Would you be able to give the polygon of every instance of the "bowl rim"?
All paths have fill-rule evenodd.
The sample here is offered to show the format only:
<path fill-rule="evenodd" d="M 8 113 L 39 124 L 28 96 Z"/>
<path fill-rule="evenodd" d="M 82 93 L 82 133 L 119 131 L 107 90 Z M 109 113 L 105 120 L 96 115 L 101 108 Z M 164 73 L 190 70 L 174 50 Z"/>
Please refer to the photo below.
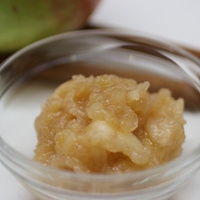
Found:
<path fill-rule="evenodd" d="M 162 172 L 172 168 L 177 170 L 177 172 L 180 171 L 180 165 L 182 169 L 188 166 L 192 163 L 197 162 L 200 158 L 200 144 L 188 154 L 177 158 L 176 159 L 162 165 L 141 171 L 119 174 L 96 174 L 76 173 L 60 169 L 50 167 L 30 159 L 26 158 L 26 156 L 21 153 L 17 151 L 4 141 L 0 135 L 0 161 L 5 165 L 3 161 L 2 156 L 9 158 L 11 161 L 15 161 L 19 166 L 23 166 L 28 171 L 30 167 L 39 169 L 50 172 L 50 173 L 59 175 L 63 177 L 72 177 L 80 179 L 85 179 L 101 181 L 102 180 L 126 179 L 130 179 L 139 177 L 152 175 L 156 173 Z M 33 43 L 21 49 L 14 53 L 10 56 L 4 61 L 0 65 L 0 73 L 6 66 L 14 61 L 14 60 L 28 51 L 30 51 L 35 48 L 38 48 L 44 45 L 54 41 L 67 38 L 74 37 L 93 35 L 118 35 L 129 36 L 131 37 L 136 36 L 140 38 L 148 39 L 153 42 L 157 42 L 172 50 L 176 51 L 194 62 L 200 67 L 200 59 L 190 53 L 172 42 L 162 38 L 156 37 L 142 32 L 125 29 L 107 28 L 106 29 L 88 30 L 83 30 L 73 31 L 52 36 L 46 38 Z M 197 81 L 198 89 L 200 93 L 200 83 L 199 79 Z M 186 158 L 188 162 L 185 162 Z"/>

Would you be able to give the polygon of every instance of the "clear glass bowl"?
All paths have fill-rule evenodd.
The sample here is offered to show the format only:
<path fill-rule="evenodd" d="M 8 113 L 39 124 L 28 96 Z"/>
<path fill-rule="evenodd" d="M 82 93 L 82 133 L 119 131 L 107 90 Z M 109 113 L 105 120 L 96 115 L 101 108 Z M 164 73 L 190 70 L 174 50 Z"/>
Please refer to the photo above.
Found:
<path fill-rule="evenodd" d="M 140 33 L 121 30 L 95 30 L 91 31 L 81 31 L 58 35 L 35 43 L 21 50 L 10 57 L 0 67 L 0 94 L 1 98 L 0 105 L 0 159 L 4 166 L 30 191 L 39 198 L 49 200 L 68 200 L 93 199 L 98 200 L 102 199 L 115 200 L 145 200 L 166 199 L 182 188 L 193 175 L 198 171 L 200 164 L 200 93 L 200 62 L 197 58 L 180 48 L 166 41 Z M 77 174 L 45 166 L 32 160 L 34 148 L 37 142 L 36 133 L 34 129 L 34 120 L 40 112 L 40 108 L 46 99 L 59 84 L 71 78 L 72 74 L 96 75 L 105 73 L 118 75 L 135 79 L 139 82 L 147 80 L 151 82 L 150 91 L 156 91 L 163 86 L 171 89 L 175 98 L 180 97 L 185 99 L 185 109 L 184 116 L 187 122 L 185 126 L 186 140 L 183 146 L 183 153 L 179 158 L 159 167 L 139 172 L 124 174 L 113 175 Z"/>

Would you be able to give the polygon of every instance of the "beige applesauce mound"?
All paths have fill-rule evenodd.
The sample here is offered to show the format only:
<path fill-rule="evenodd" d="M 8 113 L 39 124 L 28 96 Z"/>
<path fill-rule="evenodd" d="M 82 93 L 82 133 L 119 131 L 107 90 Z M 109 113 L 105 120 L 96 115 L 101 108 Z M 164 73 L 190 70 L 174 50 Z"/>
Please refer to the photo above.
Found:
<path fill-rule="evenodd" d="M 38 143 L 36 147 L 34 159 L 47 165 L 76 172 L 91 173 L 122 173 L 145 169 L 163 164 L 175 158 L 181 154 L 182 147 L 185 137 L 183 125 L 185 124 L 183 117 L 184 101 L 180 97 L 177 101 L 171 96 L 171 92 L 167 89 L 161 89 L 156 93 L 151 94 L 147 91 L 150 84 L 147 82 L 137 84 L 135 80 L 123 78 L 113 75 L 102 75 L 95 77 L 91 76 L 86 78 L 82 75 L 74 75 L 71 80 L 60 85 L 48 99 L 35 123 L 35 127 L 38 134 Z"/>

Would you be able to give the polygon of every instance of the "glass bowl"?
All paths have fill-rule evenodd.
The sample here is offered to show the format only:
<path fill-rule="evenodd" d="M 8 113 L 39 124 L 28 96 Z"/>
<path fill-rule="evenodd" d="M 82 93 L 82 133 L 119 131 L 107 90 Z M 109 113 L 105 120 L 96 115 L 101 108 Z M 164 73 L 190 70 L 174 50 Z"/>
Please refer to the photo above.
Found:
<path fill-rule="evenodd" d="M 167 199 L 183 187 L 198 170 L 200 165 L 200 93 L 200 62 L 197 58 L 170 42 L 137 32 L 130 32 L 126 30 L 106 30 L 86 30 L 57 35 L 35 43 L 19 51 L 2 63 L 0 70 L 0 94 L 1 98 L 0 105 L 0 159 L 3 164 L 23 185 L 37 197 L 41 199 L 54 200 L 106 199 L 111 200 L 153 200 L 157 199 L 162 200 Z M 148 80 L 151 84 L 150 90 L 153 92 L 162 87 L 170 88 L 175 98 L 182 97 L 185 101 L 184 117 L 187 122 L 185 126 L 186 141 L 183 145 L 183 152 L 181 156 L 170 162 L 158 167 L 138 172 L 112 175 L 88 174 L 79 174 L 49 167 L 36 162 L 32 160 L 37 139 L 34 127 L 34 121 L 41 111 L 41 106 L 47 98 L 59 84 L 70 79 L 73 74 L 95 75 L 104 74 L 116 74 L 122 77 L 134 78 L 139 82 Z"/>

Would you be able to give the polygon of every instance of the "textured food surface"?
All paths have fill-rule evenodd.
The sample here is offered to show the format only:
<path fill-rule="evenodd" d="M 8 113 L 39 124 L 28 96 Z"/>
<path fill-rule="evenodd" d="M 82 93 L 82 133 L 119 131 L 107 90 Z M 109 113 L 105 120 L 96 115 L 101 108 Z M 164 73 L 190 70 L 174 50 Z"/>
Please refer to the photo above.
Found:
<path fill-rule="evenodd" d="M 147 82 L 139 83 L 132 79 L 121 78 L 114 75 L 105 75 L 84 77 L 83 75 L 74 75 L 72 79 L 60 85 L 48 99 L 42 108 L 42 112 L 37 118 L 35 122 L 35 126 L 38 136 L 38 143 L 36 147 L 34 159 L 40 162 L 54 167 L 82 173 L 123 173 L 133 171 L 142 170 L 160 165 L 169 161 L 179 156 L 182 150 L 182 145 L 185 139 L 184 128 L 185 120 L 183 119 L 184 101 L 180 98 L 176 100 L 172 97 L 170 90 L 162 88 L 156 93 L 149 93 L 148 89 L 151 83 Z"/>

